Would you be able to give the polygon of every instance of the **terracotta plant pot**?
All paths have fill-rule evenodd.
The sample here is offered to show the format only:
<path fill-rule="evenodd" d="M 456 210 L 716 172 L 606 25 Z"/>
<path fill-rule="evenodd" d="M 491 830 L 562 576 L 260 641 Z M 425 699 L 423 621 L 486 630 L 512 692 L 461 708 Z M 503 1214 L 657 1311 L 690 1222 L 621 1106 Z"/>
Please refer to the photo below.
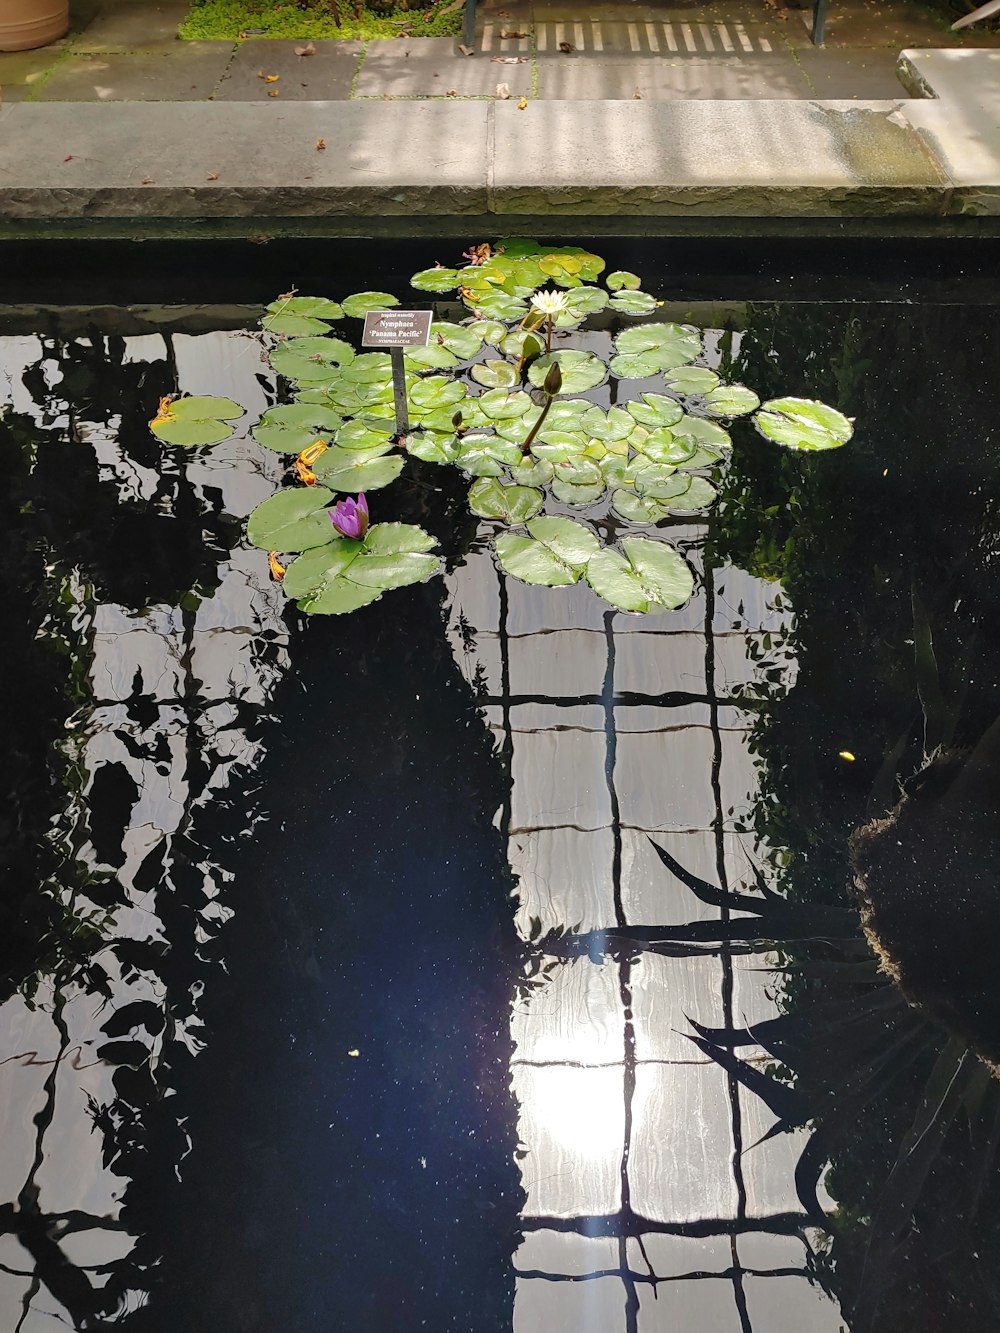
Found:
<path fill-rule="evenodd" d="M 69 25 L 68 0 L 1 0 L 0 5 L 0 51 L 5 52 L 24 50 L 43 46 L 62 37 L 67 33 Z"/>

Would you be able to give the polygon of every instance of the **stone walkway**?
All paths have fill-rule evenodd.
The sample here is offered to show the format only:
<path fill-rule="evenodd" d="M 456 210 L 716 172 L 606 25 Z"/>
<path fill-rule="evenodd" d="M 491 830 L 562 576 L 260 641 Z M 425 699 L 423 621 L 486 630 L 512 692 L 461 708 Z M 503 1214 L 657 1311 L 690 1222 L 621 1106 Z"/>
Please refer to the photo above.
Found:
<path fill-rule="evenodd" d="M 65 41 L 36 52 L 0 54 L 0 102 L 206 101 L 239 102 L 521 98 L 568 101 L 710 99 L 893 99 L 904 95 L 895 71 L 900 48 L 1000 46 L 1000 36 L 973 30 L 955 34 L 914 0 L 882 4 L 875 0 L 831 0 L 824 49 L 811 45 L 808 9 L 787 7 L 782 0 L 711 0 L 707 3 L 642 4 L 633 0 L 568 6 L 555 0 L 483 0 L 478 15 L 476 52 L 466 57 L 452 38 L 316 42 L 314 55 L 296 55 L 300 41 L 180 42 L 175 33 L 188 8 L 187 0 L 81 0 L 74 8 L 74 30 Z"/>

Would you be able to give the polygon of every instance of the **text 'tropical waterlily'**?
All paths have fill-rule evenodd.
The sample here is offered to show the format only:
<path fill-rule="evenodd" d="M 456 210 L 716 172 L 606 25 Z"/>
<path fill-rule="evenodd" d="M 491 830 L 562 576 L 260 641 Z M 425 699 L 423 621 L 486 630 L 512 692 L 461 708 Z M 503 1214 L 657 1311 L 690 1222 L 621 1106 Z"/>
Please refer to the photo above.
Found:
<path fill-rule="evenodd" d="M 356 501 L 351 497 L 338 501 L 334 509 L 327 512 L 335 529 L 343 536 L 351 539 L 362 540 L 367 532 L 369 521 L 369 512 L 365 494 L 360 492 Z"/>

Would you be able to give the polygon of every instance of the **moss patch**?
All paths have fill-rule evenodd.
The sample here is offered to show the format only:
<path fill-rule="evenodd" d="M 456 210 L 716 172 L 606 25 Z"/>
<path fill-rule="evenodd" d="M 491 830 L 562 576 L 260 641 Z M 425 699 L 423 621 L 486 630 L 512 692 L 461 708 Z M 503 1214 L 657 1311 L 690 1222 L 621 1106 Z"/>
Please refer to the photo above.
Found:
<path fill-rule="evenodd" d="M 337 0 L 340 22 L 338 26 L 333 0 L 313 0 L 300 4 L 287 0 L 196 0 L 179 30 L 180 38 L 187 40 L 238 40 L 244 33 L 248 38 L 317 40 L 326 39 L 361 40 L 401 36 L 447 36 L 459 34 L 462 21 L 462 5 L 452 0 L 441 3 L 415 3 L 412 8 L 405 8 L 406 0 L 390 9 L 391 0 L 377 13 L 350 0 Z"/>

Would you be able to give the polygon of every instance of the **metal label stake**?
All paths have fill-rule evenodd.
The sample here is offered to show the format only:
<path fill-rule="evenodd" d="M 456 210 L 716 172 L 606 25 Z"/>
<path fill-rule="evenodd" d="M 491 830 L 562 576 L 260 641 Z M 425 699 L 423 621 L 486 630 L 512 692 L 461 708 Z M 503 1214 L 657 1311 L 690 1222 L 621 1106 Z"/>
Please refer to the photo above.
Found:
<path fill-rule="evenodd" d="M 404 437 L 409 430 L 403 349 L 407 347 L 421 347 L 429 344 L 432 312 L 428 310 L 404 310 L 395 309 L 370 311 L 366 314 L 362 340 L 362 347 L 389 350 L 391 362 L 397 437 Z"/>

